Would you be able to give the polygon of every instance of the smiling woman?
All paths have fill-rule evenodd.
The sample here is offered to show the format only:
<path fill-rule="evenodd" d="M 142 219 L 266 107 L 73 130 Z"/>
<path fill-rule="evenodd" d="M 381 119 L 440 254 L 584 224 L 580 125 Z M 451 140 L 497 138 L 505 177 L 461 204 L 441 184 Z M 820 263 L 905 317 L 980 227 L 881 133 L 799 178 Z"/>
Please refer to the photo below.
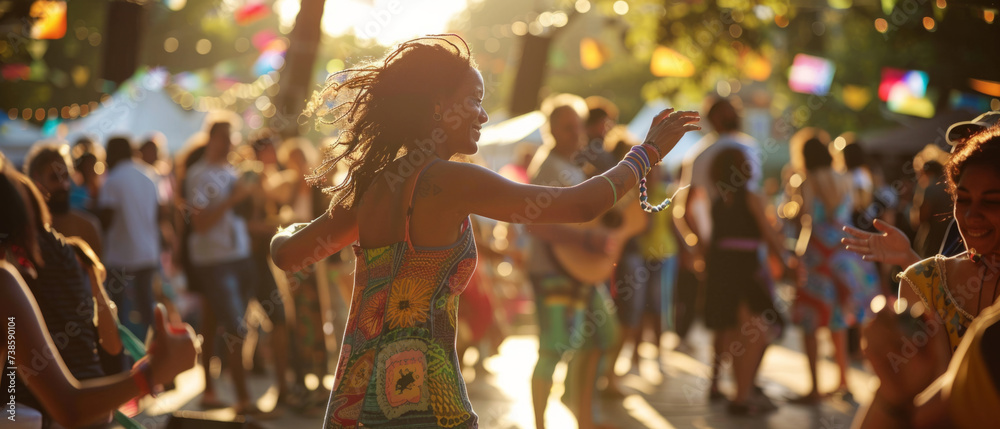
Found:
<path fill-rule="evenodd" d="M 327 213 L 306 226 L 296 225 L 276 234 L 271 243 L 272 260 L 282 269 L 299 267 L 353 244 L 357 259 L 354 291 L 339 363 L 325 422 L 327 428 L 370 426 L 476 428 L 479 422 L 467 395 L 455 345 L 457 302 L 475 270 L 477 260 L 470 215 L 474 214 L 507 222 L 576 223 L 591 221 L 613 206 L 617 193 L 626 194 L 651 167 L 651 160 L 659 161 L 687 131 L 699 129 L 697 113 L 666 110 L 655 117 L 645 142 L 618 166 L 573 187 L 559 189 L 516 183 L 478 165 L 450 161 L 455 154 L 475 154 L 481 128 L 489 119 L 483 107 L 484 85 L 466 42 L 456 35 L 433 35 L 398 44 L 385 58 L 332 75 L 306 108 L 306 114 L 318 116 L 342 131 L 334 144 L 327 148 L 327 157 L 311 178 L 317 185 L 335 169 L 345 167 L 347 174 L 343 182 L 327 188 L 334 201 Z M 542 211 L 533 201 L 554 193 Z"/>
<path fill-rule="evenodd" d="M 950 258 L 939 255 L 912 265 L 901 276 L 900 297 L 912 302 L 922 302 L 930 311 L 925 313 L 928 321 L 944 328 L 944 334 L 931 335 L 931 345 L 947 353 L 955 351 L 968 328 L 984 309 L 997 301 L 1000 277 L 1000 128 L 993 127 L 972 136 L 959 146 L 946 167 L 949 190 L 954 200 L 954 217 L 968 251 Z M 938 373 L 945 371 L 942 366 Z"/>

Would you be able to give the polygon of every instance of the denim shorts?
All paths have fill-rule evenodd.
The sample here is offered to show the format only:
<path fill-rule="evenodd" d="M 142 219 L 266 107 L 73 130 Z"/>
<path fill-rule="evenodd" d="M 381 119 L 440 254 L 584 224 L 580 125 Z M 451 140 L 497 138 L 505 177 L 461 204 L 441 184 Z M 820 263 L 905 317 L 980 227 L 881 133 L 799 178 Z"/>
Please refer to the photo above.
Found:
<path fill-rule="evenodd" d="M 211 265 L 192 267 L 191 273 L 200 284 L 208 304 L 215 314 L 218 325 L 223 328 L 226 333 L 237 336 L 245 334 L 247 330 L 244 318 L 248 300 L 247 291 L 256 290 L 257 272 L 254 268 L 250 258 L 245 258 L 239 260 Z"/>

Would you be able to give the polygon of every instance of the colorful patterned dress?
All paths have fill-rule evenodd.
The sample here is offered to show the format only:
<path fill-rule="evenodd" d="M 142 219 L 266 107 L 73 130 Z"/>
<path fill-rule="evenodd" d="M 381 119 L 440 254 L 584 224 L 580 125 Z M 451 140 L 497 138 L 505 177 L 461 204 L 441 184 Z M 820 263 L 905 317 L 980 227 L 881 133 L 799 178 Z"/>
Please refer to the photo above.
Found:
<path fill-rule="evenodd" d="M 325 428 L 364 427 L 451 428 L 478 428 L 478 421 L 468 397 L 456 351 L 456 323 L 459 295 L 466 287 L 476 267 L 477 255 L 470 220 L 465 220 L 460 238 L 452 245 L 441 247 L 414 247 L 410 241 L 409 218 L 412 211 L 412 186 L 409 209 L 407 213 L 405 240 L 378 248 L 354 247 L 357 256 L 355 287 L 333 391 L 326 411 Z"/>
<path fill-rule="evenodd" d="M 817 199 L 813 204 L 813 227 L 806 252 L 802 259 L 807 274 L 805 283 L 797 294 L 792 316 L 796 323 L 810 331 L 820 327 L 827 327 L 832 330 L 840 330 L 865 322 L 871 315 L 868 303 L 879 293 L 877 270 L 873 263 L 864 260 L 853 252 L 846 250 L 840 241 L 846 234 L 842 229 L 850 218 L 851 198 L 844 198 L 829 218 L 823 203 Z M 838 290 L 844 290 L 849 296 L 847 309 L 840 303 Z"/>

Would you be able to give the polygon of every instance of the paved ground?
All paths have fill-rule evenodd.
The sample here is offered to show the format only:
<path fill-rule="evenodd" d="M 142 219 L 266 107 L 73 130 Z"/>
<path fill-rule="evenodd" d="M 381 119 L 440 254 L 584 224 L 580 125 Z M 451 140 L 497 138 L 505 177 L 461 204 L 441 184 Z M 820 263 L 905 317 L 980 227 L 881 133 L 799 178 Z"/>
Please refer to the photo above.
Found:
<path fill-rule="evenodd" d="M 621 428 L 787 428 L 848 429 L 856 407 L 839 399 L 828 400 L 817 408 L 785 404 L 783 399 L 808 391 L 807 366 L 796 330 L 790 330 L 780 344 L 769 348 L 761 369 L 761 380 L 766 392 L 780 404 L 780 410 L 765 416 L 750 419 L 727 416 L 724 404 L 708 402 L 706 397 L 710 336 L 702 328 L 691 333 L 691 353 L 668 352 L 662 358 L 664 373 L 660 372 L 652 355 L 652 345 L 644 345 L 639 354 L 644 357 L 640 370 L 626 374 L 622 379 L 627 395 L 624 399 L 602 400 L 601 408 L 605 421 Z M 508 338 L 500 348 L 500 354 L 485 361 L 486 373 L 467 372 L 469 394 L 484 428 L 534 428 L 530 397 L 530 377 L 536 358 L 537 338 L 531 335 L 516 335 Z M 200 370 L 191 370 L 178 379 L 178 389 L 160 396 L 138 419 L 149 428 L 166 427 L 170 412 L 198 409 L 198 396 L 203 384 Z M 546 417 L 548 428 L 573 429 L 577 424 L 559 399 L 563 389 L 558 381 L 551 396 Z M 300 416 L 287 412 L 279 418 L 260 422 L 265 428 L 320 428 L 323 416 Z M 858 365 L 849 372 L 849 382 L 858 402 L 868 403 L 877 381 Z M 265 410 L 272 409 L 276 396 L 275 390 L 269 387 L 271 377 L 255 376 L 251 381 L 253 392 L 261 396 L 258 405 Z M 837 372 L 832 362 L 824 361 L 821 365 L 820 385 L 827 391 L 835 387 Z M 222 420 L 233 419 L 232 409 L 210 411 L 209 416 Z M 671 334 L 666 334 L 664 344 L 665 349 L 672 349 L 678 340 Z M 220 391 L 224 399 L 231 399 L 227 383 L 223 380 Z M 722 382 L 723 391 L 731 391 L 733 385 L 728 378 Z M 620 372 L 628 371 L 627 361 L 623 359 L 617 363 Z M 565 371 L 563 364 L 557 370 L 557 381 Z M 333 384 L 328 376 L 324 384 Z"/>

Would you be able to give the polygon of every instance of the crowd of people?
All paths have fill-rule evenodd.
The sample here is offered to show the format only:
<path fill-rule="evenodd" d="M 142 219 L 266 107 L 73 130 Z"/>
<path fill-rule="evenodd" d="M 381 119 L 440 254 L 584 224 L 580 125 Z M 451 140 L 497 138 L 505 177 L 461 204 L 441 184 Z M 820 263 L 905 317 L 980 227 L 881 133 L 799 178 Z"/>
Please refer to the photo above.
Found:
<path fill-rule="evenodd" d="M 36 143 L 19 167 L 0 157 L 0 261 L 4 315 L 17 318 L 19 375 L 4 374 L 3 386 L 16 385 L 18 406 L 37 411 L 43 427 L 97 427 L 129 417 L 111 413 L 124 402 L 172 388 L 175 376 L 200 362 L 206 383 L 199 405 L 267 419 L 287 411 L 324 418 L 324 427 L 478 427 L 478 419 L 464 383 L 463 370 L 480 369 L 515 324 L 519 300 L 532 301 L 539 349 L 530 384 L 536 427 L 543 428 L 557 364 L 568 362 L 563 400 L 582 428 L 616 427 L 601 414 L 599 397 L 624 397 L 615 364 L 621 355 L 639 367 L 641 342 L 661 351 L 660 340 L 668 329 L 681 338 L 677 351 L 691 350 L 690 329 L 697 318 L 713 333 L 711 368 L 704 394 L 706 401 L 725 401 L 728 414 L 759 417 L 786 403 L 814 406 L 832 396 L 853 403 L 847 373 L 852 357 L 865 356 L 882 382 L 871 405 L 858 414 L 857 427 L 974 427 L 986 404 L 997 404 L 997 261 L 1000 250 L 1000 114 L 992 112 L 948 130 L 952 155 L 932 145 L 914 157 L 912 174 L 887 174 L 851 132 L 833 139 L 824 129 L 801 128 L 789 142 L 790 161 L 777 178 L 766 178 L 764 147 L 742 131 L 739 99 L 711 97 L 703 113 L 663 110 L 641 141 L 618 124 L 618 109 L 610 99 L 562 94 L 545 99 L 542 147 L 519 143 L 509 164 L 494 173 L 477 156 L 477 142 L 488 116 L 482 106 L 485 88 L 467 45 L 456 36 L 435 36 L 404 42 L 382 60 L 333 75 L 306 111 L 338 129 L 337 137 L 318 144 L 265 129 L 242 136 L 237 117 L 214 113 L 179 155 L 167 156 L 162 135 Z M 794 325 L 802 333 L 812 390 L 796 398 L 770 398 L 757 381 L 766 348 L 780 340 Z M 835 392 L 821 392 L 817 381 L 820 328 L 829 330 L 840 381 Z M 246 373 L 270 367 L 278 397 L 274 411 L 258 410 Z M 706 127 L 705 136 L 686 153 L 679 172 L 659 165 L 685 133 Z M 220 363 L 232 380 L 235 403 L 224 402 L 216 386 Z M 890 357 L 918 334 L 925 338 L 903 362 Z M 332 389 L 306 380 L 333 375 Z M 719 382 L 730 368 L 735 390 Z M 475 365 L 465 358 L 468 348 L 480 350 Z"/>

